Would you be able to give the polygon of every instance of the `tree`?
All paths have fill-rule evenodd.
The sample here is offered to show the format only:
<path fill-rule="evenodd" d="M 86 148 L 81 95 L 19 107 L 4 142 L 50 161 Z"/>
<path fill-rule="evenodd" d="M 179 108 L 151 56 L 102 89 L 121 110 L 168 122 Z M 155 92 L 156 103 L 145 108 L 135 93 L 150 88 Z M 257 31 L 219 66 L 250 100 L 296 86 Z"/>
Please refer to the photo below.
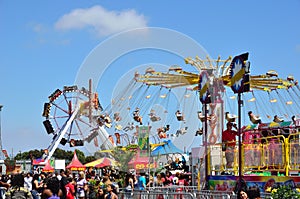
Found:
<path fill-rule="evenodd" d="M 85 156 L 83 152 L 77 149 L 75 149 L 76 153 L 77 156 L 80 162 L 83 163 L 85 162 Z"/>
<path fill-rule="evenodd" d="M 41 150 L 35 149 L 27 152 L 19 153 L 13 158 L 16 160 L 27 160 L 33 158 L 31 159 L 35 159 L 42 158 L 42 157 L 44 153 L 44 149 L 39 149 Z M 74 151 L 68 151 L 58 148 L 57 148 L 54 153 L 52 157 L 56 159 L 62 159 L 66 160 L 66 163 L 71 162 L 72 159 L 74 154 Z M 79 160 L 83 163 L 84 163 L 92 159 L 93 155 L 92 157 L 91 155 L 87 161 L 83 152 L 77 149 L 75 150 Z"/>
<path fill-rule="evenodd" d="M 93 161 L 96 160 L 95 156 L 86 156 L 85 158 L 85 162 L 82 163 L 85 164 Z"/>
<path fill-rule="evenodd" d="M 64 159 L 67 161 L 65 162 L 70 162 L 72 160 L 73 156 L 73 152 L 71 151 L 66 151 L 59 148 L 57 148 L 54 153 L 53 156 L 55 159 Z"/>
<path fill-rule="evenodd" d="M 128 170 L 128 164 L 131 159 L 135 156 L 136 152 L 135 150 L 124 149 L 117 147 L 116 147 L 112 150 L 111 154 L 114 159 L 118 162 L 119 162 L 119 170 L 125 172 L 129 171 Z"/>
<path fill-rule="evenodd" d="M 28 151 L 30 152 L 25 152 L 23 158 L 25 159 L 29 159 L 33 158 L 34 159 L 41 158 L 44 153 L 44 150 L 43 149 L 37 150 L 39 149 L 35 149 L 33 150 Z"/>

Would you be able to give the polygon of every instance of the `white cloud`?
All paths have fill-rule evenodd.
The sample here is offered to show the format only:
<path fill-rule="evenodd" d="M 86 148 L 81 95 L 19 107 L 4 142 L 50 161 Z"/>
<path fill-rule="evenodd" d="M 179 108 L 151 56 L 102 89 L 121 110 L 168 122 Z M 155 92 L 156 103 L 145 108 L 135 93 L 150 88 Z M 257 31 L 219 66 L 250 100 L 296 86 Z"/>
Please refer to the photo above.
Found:
<path fill-rule="evenodd" d="M 67 14 L 63 16 L 56 22 L 55 27 L 58 30 L 62 30 L 66 31 L 76 29 L 80 29 L 91 28 L 97 35 L 101 36 L 105 36 L 134 28 L 147 27 L 147 22 L 145 18 L 142 14 L 139 14 L 133 9 L 122 11 L 111 11 L 107 10 L 100 6 L 95 6 L 85 9 L 76 9 Z"/>

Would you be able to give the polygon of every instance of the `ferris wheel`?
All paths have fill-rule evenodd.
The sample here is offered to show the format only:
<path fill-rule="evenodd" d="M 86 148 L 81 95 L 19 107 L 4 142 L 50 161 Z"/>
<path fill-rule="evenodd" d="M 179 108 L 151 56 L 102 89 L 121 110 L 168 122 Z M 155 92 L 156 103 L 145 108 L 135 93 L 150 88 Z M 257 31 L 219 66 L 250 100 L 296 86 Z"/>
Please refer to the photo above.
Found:
<path fill-rule="evenodd" d="M 84 88 L 78 88 L 78 86 L 64 86 L 63 89 L 57 89 L 48 97 L 49 101 L 45 103 L 42 116 L 45 117 L 43 124 L 47 133 L 53 136 L 52 140 L 44 155 L 43 159 L 50 159 L 59 144 L 64 146 L 68 144 L 71 147 L 84 147 L 88 152 L 93 153 L 101 149 L 109 149 L 113 147 L 113 143 L 109 141 L 109 136 L 105 128 L 110 128 L 110 121 L 105 115 L 101 113 L 103 110 L 98 98 L 98 94 L 91 91 L 91 80 L 89 89 Z"/>

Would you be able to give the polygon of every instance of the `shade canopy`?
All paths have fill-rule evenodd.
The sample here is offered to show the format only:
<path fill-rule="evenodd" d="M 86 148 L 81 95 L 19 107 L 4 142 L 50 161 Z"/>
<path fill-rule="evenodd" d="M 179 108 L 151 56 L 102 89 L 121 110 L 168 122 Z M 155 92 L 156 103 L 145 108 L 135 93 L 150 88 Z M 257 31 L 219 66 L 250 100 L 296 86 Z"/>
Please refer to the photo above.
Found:
<path fill-rule="evenodd" d="M 117 161 L 114 160 L 110 158 L 105 157 L 103 158 L 98 159 L 100 160 L 99 164 L 95 165 L 96 168 L 101 168 L 109 166 L 117 166 Z"/>
<path fill-rule="evenodd" d="M 72 160 L 71 162 L 66 168 L 71 170 L 72 171 L 80 171 L 85 170 L 86 166 L 81 163 L 78 158 L 76 154 L 76 151 L 74 151 L 74 155 Z"/>
<path fill-rule="evenodd" d="M 91 162 L 85 164 L 84 166 L 89 167 L 94 167 L 98 164 L 100 163 L 102 158 L 95 160 Z"/>
<path fill-rule="evenodd" d="M 151 156 L 165 155 L 170 154 L 175 154 L 177 153 L 182 154 L 183 152 L 183 151 L 175 146 L 171 141 L 172 140 L 166 140 L 168 141 L 164 141 L 164 145 L 159 146 L 154 149 L 151 153 Z"/>
<path fill-rule="evenodd" d="M 149 169 L 156 168 L 157 166 L 156 162 L 151 160 L 151 158 L 146 156 L 147 157 L 143 157 L 139 156 L 139 153 L 137 153 L 137 155 L 129 162 L 128 163 L 129 168 L 136 169 L 134 170 Z"/>
<path fill-rule="evenodd" d="M 48 160 L 45 165 L 43 169 L 42 168 L 42 172 L 44 172 L 49 173 L 54 172 L 54 168 L 50 165 L 50 160 Z"/>
<path fill-rule="evenodd" d="M 104 157 L 105 158 L 101 158 L 88 163 L 83 166 L 89 167 L 93 167 L 100 168 L 107 166 L 117 166 L 118 162 L 110 158 Z"/>

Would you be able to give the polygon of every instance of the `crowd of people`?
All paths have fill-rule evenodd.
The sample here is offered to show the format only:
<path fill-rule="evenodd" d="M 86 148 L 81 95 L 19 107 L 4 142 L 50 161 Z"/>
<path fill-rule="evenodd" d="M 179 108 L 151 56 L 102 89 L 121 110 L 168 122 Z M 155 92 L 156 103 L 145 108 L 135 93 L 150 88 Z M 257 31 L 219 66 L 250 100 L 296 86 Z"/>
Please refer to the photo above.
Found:
<path fill-rule="evenodd" d="M 100 199 L 118 199 L 118 192 L 130 193 L 149 190 L 154 187 L 165 187 L 174 185 L 185 186 L 191 186 L 192 182 L 191 177 L 178 172 L 174 175 L 169 171 L 157 173 L 153 173 L 151 176 L 144 172 L 137 173 L 133 172 L 125 173 L 124 180 L 119 179 L 121 175 L 117 173 L 115 174 L 108 170 L 101 173 L 97 173 L 93 170 L 82 171 L 74 173 L 72 173 L 68 170 L 60 170 L 60 172 L 46 173 L 20 173 L 8 175 L 2 175 L 0 181 L 1 192 L 0 199 L 16 199 L 20 198 L 25 199 Z"/>
<path fill-rule="evenodd" d="M 31 172 L 26 173 L 20 173 L 8 175 L 2 175 L 0 181 L 0 185 L 1 189 L 0 199 L 70 199 L 117 199 L 116 188 L 119 186 L 107 175 L 101 177 L 93 171 L 90 173 L 82 171 L 76 173 L 72 173 L 67 170 L 60 170 L 60 172 L 48 173 L 36 173 L 32 174 Z"/>

